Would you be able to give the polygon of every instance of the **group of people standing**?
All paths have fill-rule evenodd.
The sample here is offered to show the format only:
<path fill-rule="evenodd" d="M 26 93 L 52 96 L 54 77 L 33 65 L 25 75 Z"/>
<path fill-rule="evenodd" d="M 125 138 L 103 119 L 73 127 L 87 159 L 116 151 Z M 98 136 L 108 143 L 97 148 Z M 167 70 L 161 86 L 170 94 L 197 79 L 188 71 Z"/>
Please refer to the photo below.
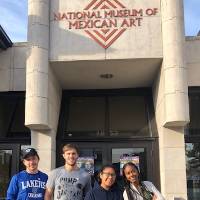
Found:
<path fill-rule="evenodd" d="M 140 173 L 136 165 L 132 163 L 126 163 L 123 167 L 123 177 L 125 186 L 123 191 L 117 186 L 116 179 L 116 171 L 114 165 L 106 165 L 102 167 L 98 174 L 97 179 L 92 189 L 91 184 L 91 176 L 83 169 L 78 168 L 77 161 L 79 154 L 78 148 L 72 144 L 66 144 L 63 148 L 63 157 L 65 161 L 65 165 L 55 169 L 48 176 L 44 173 L 38 170 L 39 156 L 37 152 L 33 147 L 22 151 L 22 161 L 26 169 L 13 176 L 10 182 L 7 192 L 7 200 L 44 200 L 48 200 L 52 199 L 59 200 L 127 200 L 165 200 L 161 194 L 151 182 L 147 181 L 140 181 Z"/>

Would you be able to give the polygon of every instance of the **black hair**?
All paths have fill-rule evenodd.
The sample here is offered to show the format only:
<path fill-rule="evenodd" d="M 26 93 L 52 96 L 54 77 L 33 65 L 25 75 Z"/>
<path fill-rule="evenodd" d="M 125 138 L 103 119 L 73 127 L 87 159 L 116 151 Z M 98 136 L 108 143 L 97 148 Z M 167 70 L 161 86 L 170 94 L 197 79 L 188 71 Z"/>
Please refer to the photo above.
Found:
<path fill-rule="evenodd" d="M 123 176 L 125 187 L 124 187 L 127 194 L 129 200 L 136 199 L 134 200 L 141 199 L 138 196 L 138 195 L 142 197 L 144 200 L 153 199 L 153 195 L 155 195 L 150 191 L 148 189 L 144 183 L 142 183 L 141 176 L 140 172 L 138 168 L 134 163 L 130 162 L 126 163 L 123 167 L 123 172 L 122 170 Z M 125 169 L 127 166 L 131 166 L 132 167 L 136 169 L 134 170 L 136 170 L 138 174 L 138 178 L 139 184 L 141 188 L 142 192 L 143 190 L 142 194 L 137 192 L 137 191 L 131 188 L 130 183 L 127 179 L 125 175 Z"/>
<path fill-rule="evenodd" d="M 139 185 L 140 184 L 141 186 L 141 178 L 140 178 L 141 176 L 138 168 L 137 165 L 133 164 L 135 163 L 129 162 L 125 164 L 122 169 L 122 174 L 124 182 L 124 187 L 127 194 L 129 200 L 133 199 L 137 199 L 135 200 L 139 199 L 137 197 L 137 192 L 131 189 L 130 182 L 131 181 L 128 181 L 125 175 L 125 171 L 124 173 L 126 167 L 128 166 L 132 166 L 130 167 L 135 168 L 138 174 Z"/>
<path fill-rule="evenodd" d="M 126 163 L 123 167 L 122 172 L 123 178 L 125 185 L 130 185 L 130 183 L 127 179 L 125 175 L 125 171 L 124 173 L 126 167 L 129 166 L 130 166 L 136 169 L 136 170 L 138 174 L 138 178 L 140 186 L 141 184 L 141 175 L 139 170 L 137 166 L 138 165 L 133 164 L 135 163 L 130 162 Z"/>
<path fill-rule="evenodd" d="M 114 171 L 116 175 L 116 168 L 112 165 L 107 164 L 109 165 L 104 165 L 99 171 L 97 177 L 97 181 L 99 184 L 100 186 L 101 184 L 101 180 L 100 176 L 106 168 L 112 168 Z M 115 183 L 113 185 L 117 184 L 116 183 L 116 179 L 115 178 Z"/>

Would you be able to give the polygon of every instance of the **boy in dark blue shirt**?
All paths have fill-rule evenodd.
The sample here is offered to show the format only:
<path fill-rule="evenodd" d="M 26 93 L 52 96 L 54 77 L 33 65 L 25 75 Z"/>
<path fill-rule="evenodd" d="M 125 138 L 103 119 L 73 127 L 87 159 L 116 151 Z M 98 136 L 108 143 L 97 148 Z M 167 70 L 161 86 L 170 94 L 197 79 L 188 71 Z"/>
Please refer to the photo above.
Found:
<path fill-rule="evenodd" d="M 39 157 L 37 151 L 33 148 L 27 148 L 29 149 L 22 150 L 22 161 L 26 168 L 26 169 L 13 176 L 10 182 L 7 192 L 7 199 L 10 200 L 34 200 L 32 199 L 42 200 L 44 199 L 45 189 L 46 184 L 48 177 L 46 174 L 38 170 Z"/>

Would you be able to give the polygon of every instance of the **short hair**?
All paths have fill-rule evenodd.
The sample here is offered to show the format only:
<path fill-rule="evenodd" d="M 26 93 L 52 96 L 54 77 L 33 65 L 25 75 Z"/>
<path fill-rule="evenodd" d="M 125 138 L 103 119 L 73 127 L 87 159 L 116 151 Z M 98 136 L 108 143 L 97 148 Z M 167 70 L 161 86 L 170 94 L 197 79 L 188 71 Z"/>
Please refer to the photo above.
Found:
<path fill-rule="evenodd" d="M 79 154 L 79 152 L 78 147 L 74 144 L 65 144 L 62 149 L 63 154 L 64 153 L 69 150 L 73 149 L 76 150 L 77 154 Z"/>

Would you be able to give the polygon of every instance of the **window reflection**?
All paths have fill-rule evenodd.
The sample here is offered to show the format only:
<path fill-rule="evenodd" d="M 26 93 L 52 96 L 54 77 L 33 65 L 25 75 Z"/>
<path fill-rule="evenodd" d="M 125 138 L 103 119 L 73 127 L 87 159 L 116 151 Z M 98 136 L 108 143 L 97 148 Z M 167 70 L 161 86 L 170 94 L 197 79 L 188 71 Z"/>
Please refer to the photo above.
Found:
<path fill-rule="evenodd" d="M 11 175 L 11 168 L 12 154 L 12 150 L 0 150 L 0 199 L 2 199 L 6 197 L 6 193 L 9 182 Z"/>
<path fill-rule="evenodd" d="M 30 130 L 24 125 L 25 117 L 25 94 L 23 93 L 18 94 L 12 93 L 1 93 L 0 91 L 0 138 L 30 138 Z"/>
<path fill-rule="evenodd" d="M 145 98 L 142 96 L 118 96 L 116 97 L 110 97 L 109 100 L 109 109 L 110 107 L 109 114 L 110 134 L 113 138 L 113 136 L 118 136 L 122 132 L 124 136 L 130 136 L 133 132 L 135 136 L 139 136 L 144 135 L 148 136 L 150 132 L 148 128 L 148 123 L 146 107 Z"/>
<path fill-rule="evenodd" d="M 187 178 L 188 196 L 188 200 L 199 200 L 200 192 L 200 143 L 186 143 L 186 168 Z"/>
<path fill-rule="evenodd" d="M 65 136 L 70 137 L 122 137 L 132 137 L 151 136 L 151 132 L 150 125 L 153 121 L 152 117 L 150 122 L 149 113 L 150 107 L 145 96 L 87 96 L 79 97 L 70 97 L 65 100 L 67 109 L 63 109 L 63 112 L 65 112 L 65 121 L 63 119 Z"/>
<path fill-rule="evenodd" d="M 147 176 L 146 159 L 146 155 L 145 148 L 113 148 L 112 151 L 112 164 L 116 166 L 118 175 L 118 180 L 119 179 L 121 178 L 119 175 L 122 175 L 122 169 L 124 164 L 128 162 L 132 162 L 138 166 L 140 170 L 142 176 L 142 180 L 146 180 Z"/>
<path fill-rule="evenodd" d="M 200 125 L 200 120 L 199 116 L 200 108 L 200 97 L 199 92 L 196 93 L 195 91 L 193 94 L 193 90 L 190 89 L 189 92 L 189 105 L 190 109 L 189 107 L 190 115 L 190 122 L 186 128 L 186 135 L 192 136 L 193 135 L 199 135 Z"/>

